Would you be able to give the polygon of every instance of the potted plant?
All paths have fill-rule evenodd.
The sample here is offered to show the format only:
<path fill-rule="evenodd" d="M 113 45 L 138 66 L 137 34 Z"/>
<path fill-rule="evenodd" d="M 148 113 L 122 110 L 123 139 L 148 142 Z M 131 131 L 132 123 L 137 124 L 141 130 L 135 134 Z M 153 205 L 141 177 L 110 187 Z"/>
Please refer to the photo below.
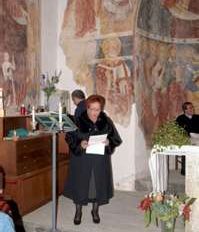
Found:
<path fill-rule="evenodd" d="M 152 193 L 150 194 L 145 196 L 141 201 L 138 208 L 144 211 L 144 215 L 145 225 L 148 226 L 153 222 L 154 223 L 158 226 L 158 223 L 161 222 L 161 226 L 162 232 L 174 232 L 176 219 L 179 217 L 183 218 L 184 221 L 189 221 L 191 209 L 191 206 L 196 199 L 195 198 L 191 198 L 185 195 L 179 196 L 170 194 L 156 193 Z"/>
<path fill-rule="evenodd" d="M 186 131 L 175 122 L 177 121 L 168 121 L 159 127 L 154 133 L 152 137 L 152 141 L 153 149 L 156 150 L 160 151 L 170 147 L 181 147 L 182 145 L 186 145 L 191 144 L 190 138 L 189 137 Z"/>

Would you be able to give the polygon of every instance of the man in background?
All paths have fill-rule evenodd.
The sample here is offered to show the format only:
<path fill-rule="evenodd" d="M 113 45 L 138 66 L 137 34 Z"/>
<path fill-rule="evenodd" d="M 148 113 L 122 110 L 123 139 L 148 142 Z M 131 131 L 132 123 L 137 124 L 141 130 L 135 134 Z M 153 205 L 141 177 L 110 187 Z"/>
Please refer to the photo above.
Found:
<path fill-rule="evenodd" d="M 76 121 L 86 109 L 85 96 L 84 92 L 82 91 L 83 90 L 77 89 L 73 91 L 71 95 L 72 97 L 73 102 L 76 106 L 76 108 L 74 114 L 74 120 Z"/>
<path fill-rule="evenodd" d="M 199 133 L 199 115 L 195 114 L 194 113 L 194 107 L 192 103 L 190 102 L 184 102 L 182 106 L 183 114 L 179 115 L 176 120 L 179 125 L 185 129 L 185 130 L 188 134 L 190 137 L 190 133 Z M 185 156 L 182 156 L 182 163 L 181 174 L 184 175 L 185 175 Z"/>

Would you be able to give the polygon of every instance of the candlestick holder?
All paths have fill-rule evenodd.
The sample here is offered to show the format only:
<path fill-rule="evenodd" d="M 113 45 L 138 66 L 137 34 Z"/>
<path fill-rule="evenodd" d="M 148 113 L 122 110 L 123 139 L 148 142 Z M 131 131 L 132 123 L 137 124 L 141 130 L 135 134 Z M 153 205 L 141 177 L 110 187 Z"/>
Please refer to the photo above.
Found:
<path fill-rule="evenodd" d="M 34 133 L 36 130 L 36 122 L 32 122 L 31 125 L 32 123 L 31 127 L 32 125 L 32 132 Z"/>
<path fill-rule="evenodd" d="M 59 122 L 59 130 L 60 132 L 63 131 L 63 122 Z"/>

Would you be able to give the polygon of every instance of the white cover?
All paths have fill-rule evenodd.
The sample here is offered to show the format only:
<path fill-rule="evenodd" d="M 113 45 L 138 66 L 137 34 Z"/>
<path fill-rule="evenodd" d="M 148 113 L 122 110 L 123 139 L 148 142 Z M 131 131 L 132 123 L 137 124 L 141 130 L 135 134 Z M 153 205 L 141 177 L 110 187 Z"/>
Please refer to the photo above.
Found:
<path fill-rule="evenodd" d="M 176 156 L 184 156 L 199 155 L 199 146 L 187 145 L 185 145 L 180 148 L 176 148 L 175 145 L 172 150 L 171 147 L 166 148 L 163 152 L 154 152 L 154 149 L 152 149 L 149 160 L 149 167 L 151 175 L 153 190 L 153 192 L 162 192 L 167 190 L 168 182 L 168 169 L 167 156 L 169 155 Z"/>

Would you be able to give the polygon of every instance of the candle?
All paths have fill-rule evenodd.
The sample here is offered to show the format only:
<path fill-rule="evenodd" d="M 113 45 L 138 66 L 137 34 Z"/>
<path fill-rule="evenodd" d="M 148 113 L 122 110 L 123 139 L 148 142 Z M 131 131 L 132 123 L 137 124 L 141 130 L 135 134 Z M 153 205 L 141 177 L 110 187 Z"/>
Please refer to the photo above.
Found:
<path fill-rule="evenodd" d="M 35 129 L 35 109 L 33 105 L 32 110 L 32 127 L 34 131 Z"/>
<path fill-rule="evenodd" d="M 59 124 L 61 130 L 62 128 L 62 106 L 60 101 L 59 103 Z"/>

